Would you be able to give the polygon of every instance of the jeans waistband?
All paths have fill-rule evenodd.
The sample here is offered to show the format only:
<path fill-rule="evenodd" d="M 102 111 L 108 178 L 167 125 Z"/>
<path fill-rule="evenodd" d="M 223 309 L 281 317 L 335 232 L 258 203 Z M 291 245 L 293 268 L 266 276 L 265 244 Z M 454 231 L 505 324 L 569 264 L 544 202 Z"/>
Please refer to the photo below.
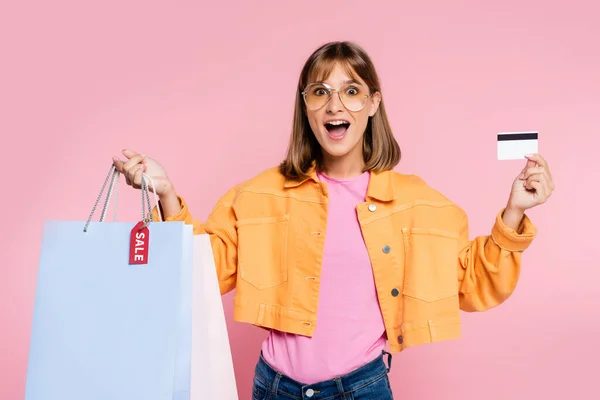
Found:
<path fill-rule="evenodd" d="M 361 367 L 345 375 L 328 380 L 319 382 L 312 384 L 304 384 L 293 379 L 272 368 L 261 355 L 255 369 L 256 379 L 261 380 L 265 386 L 270 387 L 271 395 L 283 394 L 301 399 L 324 399 L 356 390 L 377 380 L 389 373 L 391 366 L 392 355 L 384 350 L 381 356 Z M 384 359 L 387 355 L 387 367 Z"/>

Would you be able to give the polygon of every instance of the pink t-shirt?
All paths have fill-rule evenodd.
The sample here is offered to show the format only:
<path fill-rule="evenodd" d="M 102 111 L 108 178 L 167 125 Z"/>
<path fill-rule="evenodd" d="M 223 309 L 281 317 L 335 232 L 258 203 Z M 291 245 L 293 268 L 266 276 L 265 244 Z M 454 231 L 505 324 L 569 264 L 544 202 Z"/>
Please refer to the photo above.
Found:
<path fill-rule="evenodd" d="M 262 345 L 263 357 L 273 368 L 302 383 L 311 384 L 343 375 L 371 361 L 380 355 L 385 345 L 384 324 L 377 297 L 371 265 L 356 213 L 356 204 L 364 202 L 370 175 L 366 172 L 360 176 L 348 179 L 335 179 L 319 174 L 319 178 L 327 184 L 329 196 L 328 217 L 322 267 L 316 329 L 312 338 L 272 330 Z"/>

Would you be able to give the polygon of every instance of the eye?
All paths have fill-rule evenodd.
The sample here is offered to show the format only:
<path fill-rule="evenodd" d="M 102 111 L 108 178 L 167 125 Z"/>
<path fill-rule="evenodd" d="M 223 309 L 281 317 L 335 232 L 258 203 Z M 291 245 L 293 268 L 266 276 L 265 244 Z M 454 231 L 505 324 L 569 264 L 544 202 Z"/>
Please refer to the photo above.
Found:
<path fill-rule="evenodd" d="M 359 94 L 360 94 L 360 89 L 356 87 L 351 86 L 346 89 L 346 94 L 351 96 L 355 96 Z"/>
<path fill-rule="evenodd" d="M 328 95 L 328 91 L 325 88 L 321 87 L 317 87 L 319 88 L 314 89 L 313 93 L 318 96 Z"/>

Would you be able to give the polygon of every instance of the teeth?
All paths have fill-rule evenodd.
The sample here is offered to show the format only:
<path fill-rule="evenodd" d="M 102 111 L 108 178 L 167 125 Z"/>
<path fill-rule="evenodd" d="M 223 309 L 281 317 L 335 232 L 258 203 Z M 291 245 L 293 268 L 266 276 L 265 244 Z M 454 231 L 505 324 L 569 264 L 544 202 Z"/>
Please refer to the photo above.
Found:
<path fill-rule="evenodd" d="M 331 122 L 327 122 L 327 124 L 333 125 L 337 125 L 350 124 L 346 121 L 329 121 Z"/>

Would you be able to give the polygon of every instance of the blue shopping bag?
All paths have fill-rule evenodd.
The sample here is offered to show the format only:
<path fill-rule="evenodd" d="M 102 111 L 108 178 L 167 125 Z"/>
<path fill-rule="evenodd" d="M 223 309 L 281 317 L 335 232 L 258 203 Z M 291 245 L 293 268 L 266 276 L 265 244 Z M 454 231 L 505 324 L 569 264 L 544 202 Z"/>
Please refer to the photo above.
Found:
<path fill-rule="evenodd" d="M 45 221 L 36 290 L 26 385 L 25 400 L 167 400 L 189 400 L 191 356 L 193 240 L 192 226 L 177 222 L 146 222 L 149 235 L 147 262 L 142 264 L 130 264 L 131 234 L 137 222 L 103 222 L 107 202 L 100 222 L 80 221 Z M 118 175 L 113 170 L 113 184 Z"/>

